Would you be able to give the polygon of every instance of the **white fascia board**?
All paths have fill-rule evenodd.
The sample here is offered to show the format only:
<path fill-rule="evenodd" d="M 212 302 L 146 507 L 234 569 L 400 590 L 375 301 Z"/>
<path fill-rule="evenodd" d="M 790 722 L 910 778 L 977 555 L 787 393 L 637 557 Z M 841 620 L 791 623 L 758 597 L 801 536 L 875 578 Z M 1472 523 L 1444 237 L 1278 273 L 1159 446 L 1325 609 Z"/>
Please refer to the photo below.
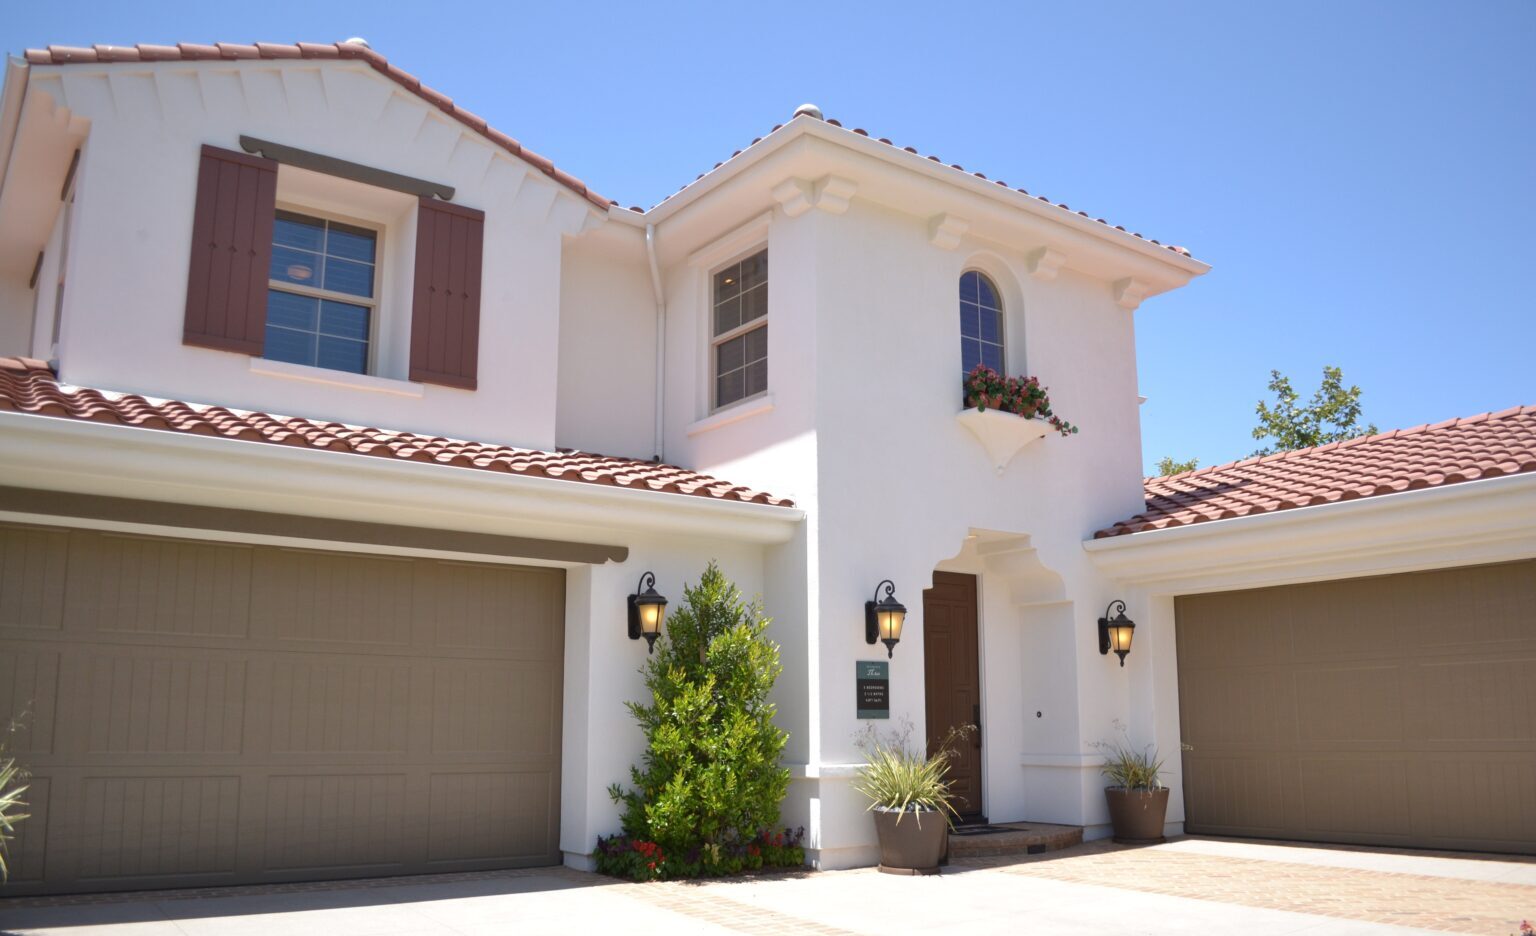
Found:
<path fill-rule="evenodd" d="M 0 411 L 0 479 L 13 486 L 426 527 L 611 543 L 613 534 L 699 536 L 764 544 L 788 542 L 805 513 L 799 509 L 518 475 L 396 459 Z"/>
<path fill-rule="evenodd" d="M 1083 547 L 1099 570 L 1124 584 L 1144 586 L 1150 594 L 1177 594 L 1224 590 L 1523 559 L 1536 557 L 1536 474 L 1527 473 L 1380 496 L 1085 541 Z"/>
<path fill-rule="evenodd" d="M 948 186 L 952 186 L 1033 217 L 1132 252 L 1176 271 L 1181 280 L 1208 273 L 1210 265 L 1030 196 L 918 155 L 812 117 L 797 117 L 710 172 L 680 192 L 645 213 L 638 213 L 612 206 L 609 217 L 632 225 L 660 224 L 795 141 L 808 135 Z"/>

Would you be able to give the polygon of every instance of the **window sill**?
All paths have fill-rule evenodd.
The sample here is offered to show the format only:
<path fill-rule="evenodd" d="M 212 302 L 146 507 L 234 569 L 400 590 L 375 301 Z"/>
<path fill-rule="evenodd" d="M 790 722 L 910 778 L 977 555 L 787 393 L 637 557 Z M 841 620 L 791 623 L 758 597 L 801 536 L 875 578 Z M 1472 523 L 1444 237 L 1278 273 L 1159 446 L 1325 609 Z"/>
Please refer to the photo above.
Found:
<path fill-rule="evenodd" d="M 249 367 L 251 373 L 343 388 L 419 399 L 424 396 L 425 388 L 423 384 L 402 380 L 350 373 L 342 371 L 251 357 Z"/>
<path fill-rule="evenodd" d="M 770 411 L 774 408 L 774 397 L 770 392 L 735 403 L 687 426 L 686 434 L 690 437 L 732 424 L 758 414 Z"/>
<path fill-rule="evenodd" d="M 1045 420 L 1025 417 L 992 409 L 985 411 L 968 408 L 957 414 L 957 420 L 977 438 L 1000 476 L 1019 450 L 1048 434 L 1053 429 Z"/>

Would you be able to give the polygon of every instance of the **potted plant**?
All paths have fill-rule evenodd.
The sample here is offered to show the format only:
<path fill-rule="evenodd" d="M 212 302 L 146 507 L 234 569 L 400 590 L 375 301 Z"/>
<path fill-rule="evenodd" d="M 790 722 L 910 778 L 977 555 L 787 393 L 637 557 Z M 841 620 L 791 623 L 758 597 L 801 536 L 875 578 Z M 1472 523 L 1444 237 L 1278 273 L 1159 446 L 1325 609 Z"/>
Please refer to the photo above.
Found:
<path fill-rule="evenodd" d="M 856 742 L 868 761 L 860 767 L 853 788 L 871 801 L 868 809 L 874 816 L 880 852 L 879 871 L 896 874 L 936 874 L 947 856 L 948 835 L 955 812 L 946 772 L 955 755 L 954 744 L 968 736 L 975 726 L 965 725 L 950 730 L 936 751 L 928 756 L 908 744 L 913 726 L 907 721 L 889 737 L 882 737 L 871 724 Z"/>
<path fill-rule="evenodd" d="M 1161 782 L 1162 762 L 1154 750 L 1134 750 L 1127 743 L 1099 742 L 1094 746 L 1104 754 L 1106 760 L 1100 772 L 1113 783 L 1104 789 L 1113 829 L 1113 841 L 1124 844 L 1157 844 L 1165 841 L 1164 828 L 1169 791 Z"/>

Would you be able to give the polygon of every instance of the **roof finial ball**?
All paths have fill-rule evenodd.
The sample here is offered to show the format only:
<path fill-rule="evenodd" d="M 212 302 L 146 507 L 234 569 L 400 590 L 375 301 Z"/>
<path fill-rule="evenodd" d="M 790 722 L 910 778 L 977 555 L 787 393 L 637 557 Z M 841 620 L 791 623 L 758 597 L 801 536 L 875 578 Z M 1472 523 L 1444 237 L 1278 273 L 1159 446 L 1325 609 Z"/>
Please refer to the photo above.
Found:
<path fill-rule="evenodd" d="M 353 45 L 362 46 L 360 47 L 371 49 L 370 45 L 366 39 L 361 37 L 352 37 L 343 41 L 343 44 Z"/>
<path fill-rule="evenodd" d="M 811 117 L 819 120 L 824 119 L 821 109 L 812 103 L 806 103 L 799 106 L 794 112 L 793 117 L 798 117 L 803 115 Z"/>

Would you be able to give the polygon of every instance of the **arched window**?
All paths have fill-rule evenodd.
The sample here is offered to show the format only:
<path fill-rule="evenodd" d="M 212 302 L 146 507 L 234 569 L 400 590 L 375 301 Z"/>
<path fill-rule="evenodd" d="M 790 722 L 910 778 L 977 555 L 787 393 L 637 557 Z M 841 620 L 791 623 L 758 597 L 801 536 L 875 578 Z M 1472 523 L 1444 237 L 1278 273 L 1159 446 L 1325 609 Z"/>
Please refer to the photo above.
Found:
<path fill-rule="evenodd" d="M 963 373 L 968 374 L 979 364 L 983 364 L 1000 374 L 1004 373 L 1004 354 L 1003 313 L 1000 294 L 995 284 L 982 273 L 972 270 L 961 274 L 959 288 Z"/>

